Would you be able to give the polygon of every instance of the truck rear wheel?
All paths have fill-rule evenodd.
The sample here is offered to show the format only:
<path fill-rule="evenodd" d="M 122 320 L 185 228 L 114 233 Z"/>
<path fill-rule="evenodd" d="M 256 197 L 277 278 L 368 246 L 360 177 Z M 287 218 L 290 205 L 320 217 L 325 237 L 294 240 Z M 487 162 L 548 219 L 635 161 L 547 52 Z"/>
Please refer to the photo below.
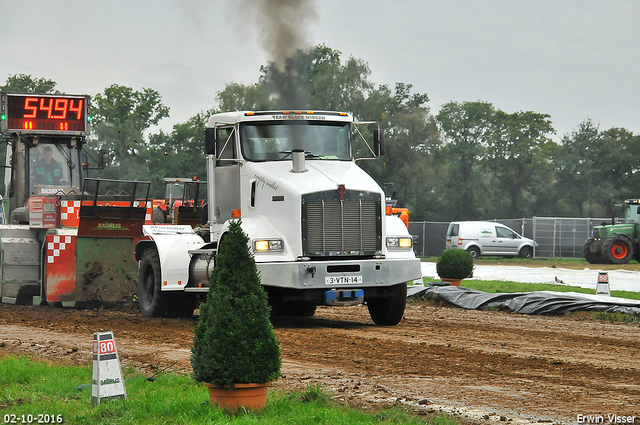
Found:
<path fill-rule="evenodd" d="M 176 317 L 187 318 L 192 316 L 196 307 L 197 303 L 197 299 L 189 294 L 185 293 L 177 293 L 175 298 L 172 303 L 172 308 L 167 309 L 165 315 L 172 317 Z"/>
<path fill-rule="evenodd" d="M 604 242 L 603 251 L 604 249 L 604 257 L 610 264 L 626 264 L 634 257 L 634 250 L 632 242 L 627 237 L 620 235 L 616 235 Z"/>
<path fill-rule="evenodd" d="M 583 250 L 583 257 L 591 264 L 601 264 L 605 262 L 602 255 L 601 251 L 593 252 L 591 251 L 591 247 L 595 241 L 592 239 L 588 239 L 585 243 Z"/>
<path fill-rule="evenodd" d="M 309 303 L 287 303 L 281 306 L 280 315 L 284 316 L 312 317 L 316 311 L 316 305 Z"/>
<path fill-rule="evenodd" d="M 407 293 L 407 283 L 401 283 L 387 288 L 387 293 L 392 297 L 379 298 L 375 298 L 367 301 L 367 305 L 371 318 L 376 325 L 387 326 L 393 326 L 399 323 L 403 316 L 406 305 Z"/>
<path fill-rule="evenodd" d="M 149 317 L 157 317 L 165 315 L 166 311 L 166 294 L 161 292 L 161 273 L 159 257 L 156 249 L 146 249 L 143 254 L 140 263 L 138 281 L 138 295 L 140 308 L 143 315 Z"/>

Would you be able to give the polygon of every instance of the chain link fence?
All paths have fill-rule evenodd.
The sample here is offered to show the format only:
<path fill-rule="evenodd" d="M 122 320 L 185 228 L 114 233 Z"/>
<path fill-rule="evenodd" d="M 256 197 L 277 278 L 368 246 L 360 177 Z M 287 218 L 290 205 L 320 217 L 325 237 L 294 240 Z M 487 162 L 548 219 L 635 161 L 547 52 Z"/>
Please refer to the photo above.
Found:
<path fill-rule="evenodd" d="M 541 258 L 583 258 L 582 251 L 585 240 L 591 237 L 593 227 L 599 225 L 604 221 L 610 221 L 610 218 L 568 218 L 546 217 L 532 217 L 534 218 L 488 220 L 506 225 L 525 237 L 531 238 L 539 244 L 534 249 L 534 257 Z M 424 257 L 435 257 L 440 256 L 445 247 L 445 239 L 449 222 L 409 222 L 409 233 L 414 237 L 414 250 L 417 256 Z"/>

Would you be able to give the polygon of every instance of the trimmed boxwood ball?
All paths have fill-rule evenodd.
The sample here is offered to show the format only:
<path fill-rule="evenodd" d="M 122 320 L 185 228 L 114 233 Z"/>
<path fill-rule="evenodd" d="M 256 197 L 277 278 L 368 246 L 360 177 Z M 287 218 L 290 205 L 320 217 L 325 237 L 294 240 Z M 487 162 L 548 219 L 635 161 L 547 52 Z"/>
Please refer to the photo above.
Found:
<path fill-rule="evenodd" d="M 441 257 L 437 261 L 436 267 L 437 273 L 441 278 L 456 279 L 463 279 L 469 277 L 473 270 L 473 259 L 467 251 L 454 249 L 444 251 Z"/>
<path fill-rule="evenodd" d="M 265 290 L 262 286 L 255 262 L 248 245 L 249 238 L 242 230 L 240 220 L 231 222 L 228 231 L 222 239 L 212 272 L 211 283 L 206 301 L 200 307 L 199 323 L 194 329 L 191 363 L 195 380 L 222 386 L 237 383 L 266 383 L 279 378 L 281 367 L 280 347 L 270 320 L 270 311 Z"/>

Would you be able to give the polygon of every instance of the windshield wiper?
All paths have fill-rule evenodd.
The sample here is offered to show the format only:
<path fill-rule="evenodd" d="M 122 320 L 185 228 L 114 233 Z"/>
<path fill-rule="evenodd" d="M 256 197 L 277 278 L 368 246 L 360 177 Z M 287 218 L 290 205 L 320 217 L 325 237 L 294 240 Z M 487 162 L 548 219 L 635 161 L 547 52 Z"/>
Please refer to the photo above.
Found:
<path fill-rule="evenodd" d="M 305 151 L 305 158 L 310 158 L 317 159 L 322 157 L 309 151 Z M 288 151 L 280 151 L 277 153 L 284 154 L 286 155 L 281 158 L 281 160 L 288 158 L 287 157 L 287 156 L 292 155 L 292 151 L 290 150 Z"/>

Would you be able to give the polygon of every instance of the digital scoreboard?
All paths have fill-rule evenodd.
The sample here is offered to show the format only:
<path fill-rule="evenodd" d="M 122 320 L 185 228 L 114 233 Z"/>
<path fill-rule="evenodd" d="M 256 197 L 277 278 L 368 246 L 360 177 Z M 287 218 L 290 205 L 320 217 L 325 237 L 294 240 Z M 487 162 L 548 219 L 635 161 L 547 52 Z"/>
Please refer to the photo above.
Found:
<path fill-rule="evenodd" d="M 61 134 L 80 135 L 89 134 L 89 119 L 88 111 L 90 96 L 46 94 L 2 93 L 0 95 L 0 131 L 7 131 L 25 133 Z"/>

